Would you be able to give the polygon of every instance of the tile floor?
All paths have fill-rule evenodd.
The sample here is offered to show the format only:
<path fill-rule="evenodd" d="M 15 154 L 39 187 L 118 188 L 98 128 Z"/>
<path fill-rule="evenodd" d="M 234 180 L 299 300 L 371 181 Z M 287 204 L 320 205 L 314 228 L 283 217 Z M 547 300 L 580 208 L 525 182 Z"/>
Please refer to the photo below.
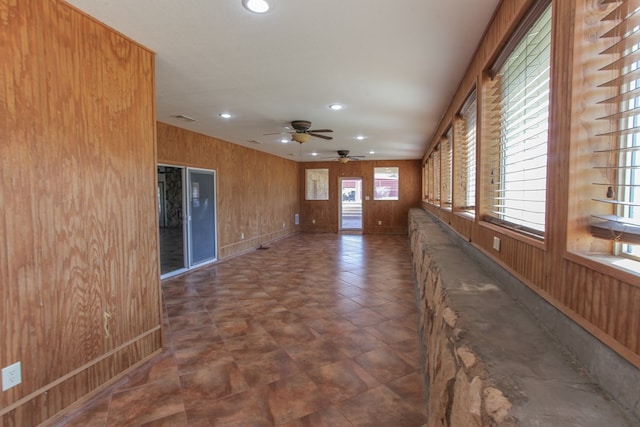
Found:
<path fill-rule="evenodd" d="M 162 353 L 81 407 L 71 411 L 56 426 L 329 426 L 362 426 L 407 427 L 424 425 L 426 421 L 420 372 L 417 321 L 410 256 L 407 236 L 319 234 L 301 234 L 270 244 L 268 250 L 258 250 L 163 282 L 165 348 Z"/>

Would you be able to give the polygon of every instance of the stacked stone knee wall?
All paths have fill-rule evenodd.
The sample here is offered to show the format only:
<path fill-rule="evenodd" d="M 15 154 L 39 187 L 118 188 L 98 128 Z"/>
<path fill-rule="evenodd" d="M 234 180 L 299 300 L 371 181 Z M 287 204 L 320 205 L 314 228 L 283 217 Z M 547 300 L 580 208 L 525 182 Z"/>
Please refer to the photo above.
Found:
<path fill-rule="evenodd" d="M 535 320 L 518 302 L 509 297 L 488 273 L 468 256 L 441 228 L 435 220 L 422 210 L 414 208 L 409 215 L 409 235 L 416 280 L 419 315 L 419 331 L 423 354 L 423 370 L 429 427 L 518 426 L 556 425 L 569 426 L 630 426 L 635 424 L 577 365 L 575 361 Z"/>

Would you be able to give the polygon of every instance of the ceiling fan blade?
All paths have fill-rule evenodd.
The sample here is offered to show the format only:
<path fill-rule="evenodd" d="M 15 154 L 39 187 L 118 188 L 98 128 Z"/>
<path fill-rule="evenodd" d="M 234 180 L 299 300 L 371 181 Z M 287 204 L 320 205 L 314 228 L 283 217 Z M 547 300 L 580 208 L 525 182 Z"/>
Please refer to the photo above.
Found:
<path fill-rule="evenodd" d="M 310 132 L 306 132 L 310 135 L 319 138 L 327 140 L 332 140 L 333 138 L 334 137 L 324 136 L 326 135 L 317 134 Z"/>
<path fill-rule="evenodd" d="M 333 130 L 329 129 L 312 129 L 314 130 L 309 130 L 306 132 L 311 133 L 316 133 L 321 132 L 319 133 L 333 132 Z"/>

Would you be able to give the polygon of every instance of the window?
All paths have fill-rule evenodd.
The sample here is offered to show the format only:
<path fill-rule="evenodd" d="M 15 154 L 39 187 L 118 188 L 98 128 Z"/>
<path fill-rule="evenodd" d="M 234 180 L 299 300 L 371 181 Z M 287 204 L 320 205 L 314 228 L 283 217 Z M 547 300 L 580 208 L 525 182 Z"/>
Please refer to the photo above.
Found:
<path fill-rule="evenodd" d="M 456 187 L 460 190 L 455 192 L 457 200 L 456 207 L 459 210 L 468 212 L 474 215 L 476 202 L 476 145 L 477 101 L 476 89 L 474 89 L 463 105 L 458 115 L 458 119 L 455 126 L 456 132 L 455 142 L 456 156 Z"/>
<path fill-rule="evenodd" d="M 427 164 L 428 197 L 427 198 L 428 202 L 433 203 L 435 202 L 435 185 L 434 162 L 434 157 L 432 152 L 428 157 Z"/>
<path fill-rule="evenodd" d="M 399 189 L 398 185 L 399 171 L 399 167 L 376 167 L 374 170 L 374 200 L 398 200 Z"/>
<path fill-rule="evenodd" d="M 597 221 L 591 224 L 591 232 L 593 236 L 616 241 L 616 254 L 640 258 L 640 8 L 636 2 L 624 1 L 603 18 L 603 22 L 609 22 L 611 29 L 602 36 L 610 45 L 601 53 L 610 57 L 609 63 L 601 69 L 605 81 L 600 87 L 611 88 L 611 97 L 600 102 L 613 107 L 613 114 L 599 118 L 609 122 L 611 131 L 599 136 L 611 139 L 610 149 L 597 149 L 594 154 L 600 159 L 597 168 L 600 172 L 596 185 L 601 196 L 594 200 L 610 207 L 604 214 L 595 214 Z"/>
<path fill-rule="evenodd" d="M 442 195 L 441 206 L 451 208 L 452 204 L 452 148 L 453 150 L 452 132 L 451 127 L 442 139 L 441 146 L 441 177 Z"/>
<path fill-rule="evenodd" d="M 434 175 L 433 187 L 434 191 L 433 196 L 433 203 L 440 205 L 441 201 L 441 160 L 440 145 L 438 144 L 435 148 L 433 154 L 433 160 L 434 158 L 433 167 L 433 177 Z"/>
<path fill-rule="evenodd" d="M 549 104 L 549 90 L 551 39 L 551 10 L 550 1 L 542 1 L 535 4 L 521 26 L 507 45 L 514 48 L 504 50 L 489 72 L 491 79 L 487 88 L 487 97 L 493 104 L 486 110 L 495 112 L 488 117 L 489 136 L 496 136 L 487 141 L 485 178 L 487 185 L 486 191 L 488 210 L 486 220 L 543 238 L 545 227 L 546 184 Z"/>

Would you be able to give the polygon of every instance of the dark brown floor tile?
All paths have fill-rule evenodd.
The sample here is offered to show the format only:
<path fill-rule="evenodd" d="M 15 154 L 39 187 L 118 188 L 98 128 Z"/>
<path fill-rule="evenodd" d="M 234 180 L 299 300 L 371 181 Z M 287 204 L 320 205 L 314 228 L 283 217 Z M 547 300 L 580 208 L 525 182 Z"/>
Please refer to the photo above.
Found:
<path fill-rule="evenodd" d="M 351 359 L 347 359 L 309 370 L 307 373 L 311 379 L 315 382 L 328 400 L 334 403 L 352 398 L 380 384 L 376 379 Z"/>
<path fill-rule="evenodd" d="M 237 364 L 247 383 L 252 387 L 262 384 L 266 384 L 300 373 L 301 370 L 297 363 L 283 350 L 278 350 L 273 352 L 259 355 L 254 357 L 238 360 Z"/>
<path fill-rule="evenodd" d="M 426 414 L 426 396 L 424 390 L 423 375 L 419 369 L 414 372 L 390 382 L 385 385 L 407 403 L 411 405 L 419 412 Z"/>
<path fill-rule="evenodd" d="M 334 312 L 326 308 L 326 306 L 318 303 L 311 303 L 295 308 L 290 309 L 291 313 L 292 313 L 298 316 L 302 319 L 314 319 L 329 318 L 335 316 Z"/>
<path fill-rule="evenodd" d="M 383 384 L 408 374 L 416 369 L 408 364 L 401 358 L 389 347 L 381 347 L 355 357 L 355 361 L 370 374 Z"/>
<path fill-rule="evenodd" d="M 372 293 L 368 293 L 360 296 L 352 297 L 351 300 L 365 307 L 372 307 L 385 304 L 389 302 L 389 300 L 378 296 Z"/>
<path fill-rule="evenodd" d="M 251 391 L 245 391 L 216 401 L 197 404 L 190 404 L 186 411 L 189 426 L 196 427 L 209 427 L 213 426 L 238 427 L 270 427 L 274 425 L 266 416 L 262 408 L 255 399 Z"/>
<path fill-rule="evenodd" d="M 347 358 L 347 354 L 341 351 L 340 348 L 329 340 L 321 338 L 308 342 L 293 344 L 285 348 L 286 352 L 292 357 L 304 371 L 315 368 Z"/>
<path fill-rule="evenodd" d="M 142 424 L 141 427 L 167 427 L 186 426 L 187 424 L 186 412 L 182 411 L 147 423 Z"/>
<path fill-rule="evenodd" d="M 211 343 L 206 343 L 199 346 L 183 348 L 185 349 L 176 350 L 175 355 L 178 368 L 178 372 L 182 375 L 199 369 L 207 366 L 211 363 L 225 358 L 232 359 L 231 354 L 223 350 L 224 346 L 224 342 Z"/>
<path fill-rule="evenodd" d="M 282 305 L 288 309 L 291 309 L 303 306 L 311 302 L 311 298 L 305 295 L 301 294 L 296 296 L 289 295 L 282 297 L 277 297 L 278 302 Z"/>
<path fill-rule="evenodd" d="M 281 425 L 281 427 L 354 427 L 335 407 L 331 407 L 306 416 L 286 423 Z"/>
<path fill-rule="evenodd" d="M 250 319 L 245 319 L 216 323 L 217 331 L 223 339 L 229 339 L 246 335 L 266 332 L 257 320 L 249 318 Z"/>
<path fill-rule="evenodd" d="M 234 360 L 229 358 L 227 359 L 213 361 L 205 367 L 192 371 L 190 373 L 180 376 L 180 382 L 185 403 L 187 409 L 193 405 L 205 403 L 247 390 L 248 386 Z"/>
<path fill-rule="evenodd" d="M 234 309 L 242 308 L 242 303 L 231 296 L 211 296 L 207 297 L 201 298 L 202 302 L 206 309 L 212 312 L 217 310 Z"/>
<path fill-rule="evenodd" d="M 268 331 L 280 329 L 290 324 L 296 324 L 300 323 L 300 317 L 289 311 L 285 311 L 277 313 L 261 316 L 257 318 L 261 325 Z"/>
<path fill-rule="evenodd" d="M 303 373 L 276 381 L 269 384 L 259 386 L 254 389 L 254 393 L 259 404 L 268 415 L 269 419 L 275 425 L 282 424 L 305 416 L 318 411 L 328 406 L 328 402 L 324 397 L 319 389 L 316 385 L 307 375 Z"/>
<path fill-rule="evenodd" d="M 363 329 L 386 343 L 391 343 L 411 339 L 417 340 L 418 338 L 415 331 L 405 327 L 393 320 L 382 322 Z"/>
<path fill-rule="evenodd" d="M 224 349 L 232 354 L 237 359 L 252 357 L 256 355 L 272 352 L 280 348 L 279 344 L 266 332 L 261 332 L 225 340 Z"/>
<path fill-rule="evenodd" d="M 240 305 L 238 306 L 234 306 L 226 307 L 209 311 L 209 314 L 212 320 L 216 323 L 235 320 L 244 319 L 252 317 L 252 315 L 248 312 Z"/>
<path fill-rule="evenodd" d="M 338 314 L 342 314 L 357 310 L 364 308 L 365 307 L 352 300 L 348 298 L 344 298 L 336 302 L 330 309 L 334 312 Z"/>
<path fill-rule="evenodd" d="M 93 398 L 81 406 L 75 404 L 68 408 L 69 413 L 55 418 L 51 423 L 51 427 L 105 427 L 111 398 L 111 393 L 104 393 L 94 398 Z"/>
<path fill-rule="evenodd" d="M 355 427 L 365 426 L 370 427 L 388 427 L 392 426 L 413 427 L 423 427 L 426 423 L 426 416 L 420 412 L 416 411 L 412 406 L 406 403 L 397 395 L 384 385 L 370 390 L 352 399 L 337 404 L 336 406 L 340 411 L 352 424 Z"/>
<path fill-rule="evenodd" d="M 142 425 L 166 418 L 175 414 L 185 412 L 183 398 L 180 392 L 180 386 L 176 377 L 166 380 L 148 384 L 135 388 L 115 393 L 112 395 L 106 426 L 117 426 Z"/>
<path fill-rule="evenodd" d="M 173 351 L 166 351 L 156 356 L 132 372 L 128 374 L 118 382 L 118 388 L 122 390 L 136 387 L 157 381 L 167 378 L 177 378 L 178 374 L 177 365 Z"/>
<path fill-rule="evenodd" d="M 371 309 L 367 308 L 361 309 L 345 313 L 341 316 L 343 317 L 351 322 L 355 325 L 359 327 L 364 327 L 374 325 L 388 319 L 378 314 Z"/>
<path fill-rule="evenodd" d="M 202 326 L 209 325 L 213 326 L 213 322 L 207 311 L 201 311 L 199 312 L 191 313 L 169 319 L 170 327 L 172 333 L 183 330 Z"/>
<path fill-rule="evenodd" d="M 171 318 L 177 317 L 197 312 L 206 311 L 206 308 L 200 298 L 194 297 L 193 299 L 187 302 L 179 304 L 174 305 L 170 305 L 166 307 L 166 313 L 170 319 Z"/>
<path fill-rule="evenodd" d="M 322 335 L 327 334 L 341 334 L 358 330 L 357 326 L 342 317 L 334 316 L 332 318 L 312 319 L 305 320 L 304 322 L 315 331 Z"/>
<path fill-rule="evenodd" d="M 210 344 L 222 341 L 222 338 L 218 332 L 217 328 L 212 323 L 207 325 L 199 326 L 188 329 L 179 330 L 172 333 L 171 338 L 175 349 L 178 349 L 206 344 Z"/>
<path fill-rule="evenodd" d="M 390 302 L 377 306 L 371 307 L 371 310 L 382 316 L 383 316 L 387 319 L 402 319 L 406 317 L 411 314 L 417 319 L 416 311 L 411 309 L 407 304 L 396 302 Z"/>
<path fill-rule="evenodd" d="M 243 307 L 246 311 L 254 316 L 258 316 L 272 314 L 285 311 L 288 308 L 281 304 L 275 299 L 270 299 L 268 300 L 247 300 L 243 303 Z"/>
<path fill-rule="evenodd" d="M 317 337 L 316 333 L 309 327 L 302 323 L 297 323 L 295 324 L 290 324 L 277 329 L 271 329 L 270 334 L 281 347 L 295 344 L 308 342 L 316 339 Z"/>
<path fill-rule="evenodd" d="M 333 335 L 329 335 L 329 339 L 341 350 L 346 353 L 349 357 L 353 357 L 386 345 L 386 344 L 375 336 L 359 328 L 358 330 L 341 334 Z"/>
<path fill-rule="evenodd" d="M 415 339 L 409 339 L 388 344 L 388 346 L 394 350 L 405 362 L 416 369 L 421 368 L 421 354 L 420 349 L 417 338 Z"/>

